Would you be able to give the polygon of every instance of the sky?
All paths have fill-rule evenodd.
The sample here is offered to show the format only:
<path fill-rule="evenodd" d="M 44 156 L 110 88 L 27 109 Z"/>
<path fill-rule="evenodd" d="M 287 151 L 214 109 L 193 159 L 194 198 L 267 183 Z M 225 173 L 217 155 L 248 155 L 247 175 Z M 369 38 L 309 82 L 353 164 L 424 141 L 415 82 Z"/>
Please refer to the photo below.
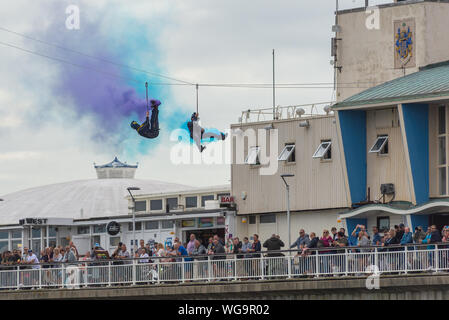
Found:
<path fill-rule="evenodd" d="M 331 28 L 334 22 L 335 0 L 293 0 L 226 0 L 135 0 L 129 1 L 107 0 L 41 0 L 37 1 L 3 0 L 0 4 L 1 19 L 0 26 L 0 176 L 0 196 L 31 187 L 67 181 L 96 178 L 92 163 L 103 164 L 109 162 L 116 156 L 122 161 L 140 164 L 135 178 L 160 180 L 196 186 L 230 184 L 230 166 L 226 164 L 176 164 L 171 161 L 171 151 L 177 142 L 170 139 L 172 131 L 183 127 L 196 107 L 195 87 L 184 83 L 270 83 L 272 78 L 272 49 L 276 49 L 276 83 L 296 83 L 333 82 L 330 52 Z M 202 125 L 224 131 L 237 122 L 243 110 L 272 106 L 272 92 L 268 89 L 228 88 L 199 86 L 199 107 Z M 149 82 L 150 97 L 160 99 L 160 136 L 155 140 L 142 139 L 128 125 L 133 120 L 142 121 L 145 116 L 145 81 Z M 332 100 L 332 88 L 318 89 L 277 89 L 276 100 L 277 105 L 294 105 Z M 79 8 L 79 29 L 68 29 L 65 22 L 70 17 L 66 10 L 71 4 Z M 365 1 L 342 0 L 341 6 L 357 6 Z M 176 81 L 158 75 L 183 80 Z"/>

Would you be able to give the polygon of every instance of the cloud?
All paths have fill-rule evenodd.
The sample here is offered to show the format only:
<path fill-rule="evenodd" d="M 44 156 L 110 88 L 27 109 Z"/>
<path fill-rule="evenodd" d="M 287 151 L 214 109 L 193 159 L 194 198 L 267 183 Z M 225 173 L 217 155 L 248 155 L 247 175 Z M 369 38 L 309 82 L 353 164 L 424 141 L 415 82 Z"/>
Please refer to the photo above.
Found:
<path fill-rule="evenodd" d="M 0 154 L 0 163 L 3 162 L 9 161 L 26 160 L 33 160 L 38 159 L 41 157 L 41 153 L 33 151 L 21 151 L 17 152 L 8 152 Z"/>
<path fill-rule="evenodd" d="M 329 64 L 330 55 L 329 47 L 334 6 L 334 1 L 319 2 L 285 0 L 279 3 L 267 0 L 213 2 L 204 0 L 98 1 L 79 0 L 54 2 L 45 0 L 36 2 L 10 0 L 1 2 L 2 18 L 1 26 L 41 39 L 113 61 L 199 83 L 271 83 L 271 49 L 276 48 L 276 78 L 278 83 L 332 82 L 333 69 Z M 136 176 L 146 179 L 156 179 L 200 186 L 229 183 L 230 169 L 228 165 L 173 165 L 170 161 L 170 151 L 174 143 L 169 140 L 170 132 L 186 121 L 195 109 L 196 100 L 194 87 L 186 86 L 161 87 L 151 86 L 150 95 L 161 99 L 161 136 L 156 140 L 144 140 L 128 127 L 131 119 L 142 120 L 145 109 L 142 105 L 145 95 L 143 83 L 169 81 L 59 50 L 0 31 L 1 40 L 121 76 L 116 78 L 28 54 L 0 45 L 0 154 L 17 155 L 15 161 L 8 161 L 8 167 L 0 168 L 0 195 L 27 187 L 76 179 L 95 178 L 92 162 L 107 163 L 116 155 L 123 161 L 141 163 Z M 200 116 L 204 126 L 224 130 L 237 121 L 243 109 L 272 106 L 271 90 L 257 89 L 199 87 Z M 330 100 L 332 89 L 278 89 L 277 104 L 287 105 Z M 80 5 L 81 28 L 78 32 L 65 29 L 65 7 L 69 4 Z M 39 158 L 26 157 L 24 152 L 38 152 Z"/>

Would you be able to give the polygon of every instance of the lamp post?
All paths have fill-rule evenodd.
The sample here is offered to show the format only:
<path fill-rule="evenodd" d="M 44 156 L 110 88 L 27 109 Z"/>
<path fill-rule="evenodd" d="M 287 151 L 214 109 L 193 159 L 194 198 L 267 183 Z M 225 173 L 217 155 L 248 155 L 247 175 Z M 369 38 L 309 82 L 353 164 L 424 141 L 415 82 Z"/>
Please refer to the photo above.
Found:
<path fill-rule="evenodd" d="M 131 251 L 132 249 L 132 254 L 134 257 L 135 249 L 135 245 L 136 247 L 135 241 L 136 243 L 135 234 L 135 199 L 131 192 L 132 191 L 137 191 L 141 189 L 137 187 L 128 187 L 127 189 L 132 199 L 133 203 L 132 212 L 133 218 L 133 235 L 132 246 Z"/>
<path fill-rule="evenodd" d="M 287 211 L 288 229 L 288 246 L 290 249 L 291 241 L 291 234 L 290 229 L 291 231 L 290 222 L 290 205 L 289 190 L 289 186 L 285 179 L 286 178 L 290 177 L 294 177 L 294 175 L 292 174 L 282 174 L 281 177 L 286 187 L 287 195 Z"/>

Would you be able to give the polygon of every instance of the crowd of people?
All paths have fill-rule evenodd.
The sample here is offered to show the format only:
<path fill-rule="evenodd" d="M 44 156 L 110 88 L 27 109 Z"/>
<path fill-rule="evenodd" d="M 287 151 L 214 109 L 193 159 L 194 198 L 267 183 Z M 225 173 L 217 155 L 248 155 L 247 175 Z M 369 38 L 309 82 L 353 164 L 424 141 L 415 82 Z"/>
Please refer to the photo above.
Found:
<path fill-rule="evenodd" d="M 257 276 L 263 274 L 281 274 L 286 267 L 285 261 L 270 259 L 261 270 L 258 258 L 263 255 L 267 257 L 281 257 L 286 254 L 281 250 L 294 249 L 294 268 L 296 273 L 306 273 L 313 268 L 308 258 L 317 253 L 320 255 L 320 266 L 327 274 L 335 265 L 326 254 L 346 252 L 338 249 L 347 247 L 348 252 L 373 252 L 372 247 L 377 247 L 377 251 L 401 251 L 406 245 L 408 250 L 423 249 L 434 249 L 436 242 L 443 248 L 449 247 L 449 226 L 445 226 L 440 232 L 434 224 L 425 231 L 418 227 L 412 233 L 409 227 L 400 224 L 382 233 L 374 226 L 370 234 L 364 225 L 357 225 L 348 236 L 344 228 L 323 229 L 322 237 L 318 237 L 315 232 L 306 233 L 304 229 L 299 229 L 299 237 L 292 243 L 286 246 L 279 236 L 274 234 L 262 243 L 256 233 L 251 240 L 246 236 L 241 240 L 237 237 L 226 239 L 221 238 L 217 235 L 211 236 L 205 244 L 192 233 L 187 243 L 181 243 L 180 238 L 175 238 L 173 243 L 168 245 L 140 240 L 136 252 L 130 252 L 125 244 L 120 242 L 112 254 L 97 244 L 82 256 L 72 241 L 65 247 L 60 246 L 44 248 L 39 254 L 26 247 L 22 250 L 5 251 L 1 257 L 2 270 L 47 268 L 47 279 L 54 278 L 52 269 L 57 268 L 83 265 L 79 262 L 89 262 L 89 266 L 101 266 L 106 264 L 114 266 L 112 278 L 118 283 L 123 280 L 132 272 L 130 268 L 133 261 L 142 266 L 139 270 L 139 279 L 180 279 L 197 279 L 226 277 L 230 274 L 238 274 L 240 278 Z M 102 276 L 98 271 L 84 271 L 85 274 L 98 280 Z M 360 261 L 356 259 L 355 262 L 368 264 L 369 261 Z M 236 259 L 234 264 L 225 261 L 230 259 Z M 171 262 L 184 262 L 183 266 Z"/>
<path fill-rule="evenodd" d="M 238 258 L 259 257 L 264 247 L 267 251 L 279 251 L 283 249 L 298 249 L 297 255 L 305 255 L 317 249 L 322 253 L 330 253 L 337 250 L 325 251 L 326 248 L 359 247 L 364 248 L 372 246 L 388 247 L 402 245 L 414 244 L 418 245 L 427 244 L 428 249 L 434 248 L 431 244 L 449 242 L 449 226 L 445 226 L 441 232 L 433 225 L 428 227 L 426 232 L 420 227 L 416 227 L 413 233 L 402 223 L 381 234 L 376 226 L 372 227 L 371 236 L 364 225 L 357 225 L 349 236 L 343 227 L 338 230 L 334 227 L 330 230 L 324 229 L 320 238 L 314 232 L 306 233 L 304 229 L 299 229 L 299 237 L 287 248 L 279 236 L 274 234 L 262 244 L 257 233 L 252 236 L 252 243 L 247 236 L 240 240 L 238 236 L 225 241 L 217 235 L 209 238 L 207 243 L 203 243 L 201 239 L 197 239 L 195 234 L 191 234 L 188 242 L 182 244 L 177 236 L 174 240 L 173 245 L 165 245 L 161 243 L 146 243 L 141 239 L 138 248 L 133 256 L 128 250 L 125 244 L 119 243 L 115 251 L 111 254 L 97 243 L 92 250 L 81 256 L 72 240 L 68 246 L 47 247 L 38 254 L 24 246 L 23 252 L 17 249 L 3 252 L 1 256 L 1 262 L 2 266 L 15 265 L 23 265 L 38 268 L 39 264 L 49 263 L 55 266 L 62 262 L 73 263 L 80 261 L 94 261 L 107 259 L 118 260 L 128 260 L 136 257 L 142 262 L 150 261 L 151 257 L 159 257 L 162 262 L 170 262 L 179 261 L 180 257 L 190 262 L 197 256 L 206 256 L 211 255 L 212 260 L 220 260 L 225 258 L 226 254 L 236 254 Z M 268 253 L 267 256 L 273 256 L 282 255 L 282 253 Z"/>

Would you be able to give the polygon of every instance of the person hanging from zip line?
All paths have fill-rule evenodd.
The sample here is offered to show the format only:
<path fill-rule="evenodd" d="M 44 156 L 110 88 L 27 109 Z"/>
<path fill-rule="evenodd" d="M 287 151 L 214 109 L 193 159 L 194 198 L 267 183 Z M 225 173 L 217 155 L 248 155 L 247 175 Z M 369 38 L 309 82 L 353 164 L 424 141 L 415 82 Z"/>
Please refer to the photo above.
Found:
<path fill-rule="evenodd" d="M 148 82 L 145 83 L 146 88 L 146 100 L 147 104 L 146 121 L 140 125 L 137 121 L 132 121 L 130 125 L 133 129 L 135 129 L 140 136 L 151 139 L 158 137 L 159 133 L 159 127 L 158 116 L 159 112 L 158 108 L 162 103 L 158 100 L 154 99 L 150 100 L 151 110 L 151 119 L 150 116 L 150 112 L 148 104 Z"/>
<path fill-rule="evenodd" d="M 138 122 L 134 121 L 131 122 L 131 127 L 136 130 L 139 135 L 149 139 L 153 139 L 159 136 L 159 128 L 158 115 L 159 111 L 158 108 L 161 104 L 160 100 L 150 99 L 151 111 L 151 118 L 148 109 L 146 115 L 146 121 L 140 125 Z"/>
<path fill-rule="evenodd" d="M 211 131 L 207 131 L 199 125 L 199 113 L 195 112 L 194 112 L 191 117 L 191 122 L 190 120 L 187 124 L 188 129 L 190 133 L 190 138 L 193 139 L 197 146 L 200 152 L 202 152 L 206 147 L 202 145 L 201 144 L 201 140 L 204 139 L 210 138 L 214 140 L 224 140 L 227 136 L 227 134 L 220 132 L 220 134 L 217 134 Z"/>

